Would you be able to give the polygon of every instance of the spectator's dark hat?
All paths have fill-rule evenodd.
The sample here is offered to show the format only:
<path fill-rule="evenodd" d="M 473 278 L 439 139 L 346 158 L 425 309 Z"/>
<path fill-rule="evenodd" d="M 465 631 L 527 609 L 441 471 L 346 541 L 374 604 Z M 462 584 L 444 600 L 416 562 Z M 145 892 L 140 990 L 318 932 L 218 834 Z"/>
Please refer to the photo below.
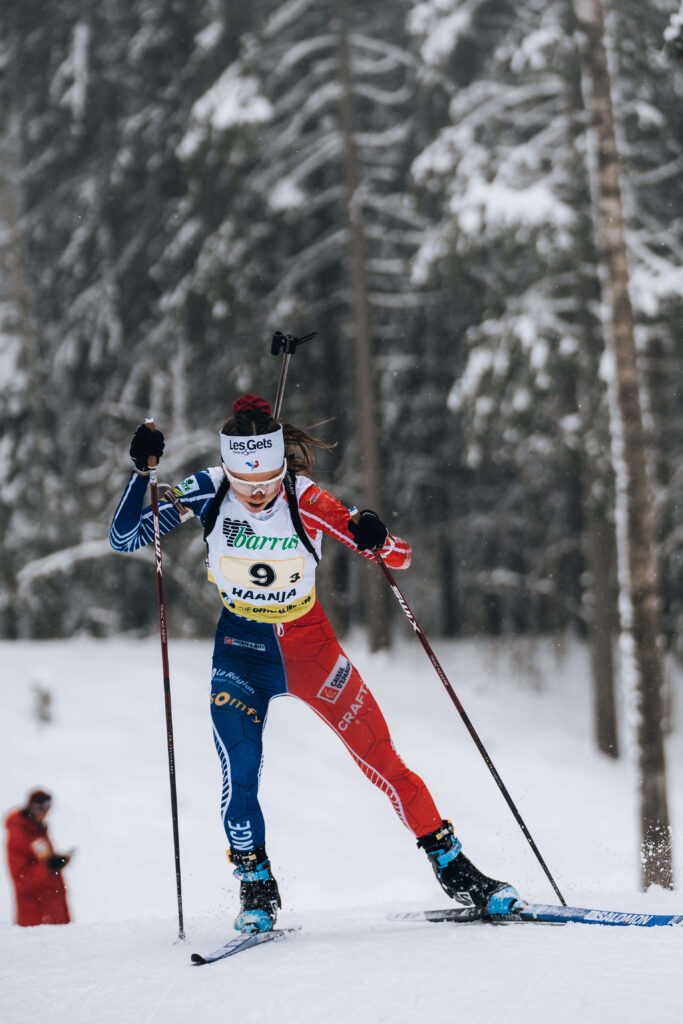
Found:
<path fill-rule="evenodd" d="M 42 789 L 38 789 L 31 792 L 29 795 L 27 803 L 29 804 L 49 805 L 52 801 L 51 795 Z"/>

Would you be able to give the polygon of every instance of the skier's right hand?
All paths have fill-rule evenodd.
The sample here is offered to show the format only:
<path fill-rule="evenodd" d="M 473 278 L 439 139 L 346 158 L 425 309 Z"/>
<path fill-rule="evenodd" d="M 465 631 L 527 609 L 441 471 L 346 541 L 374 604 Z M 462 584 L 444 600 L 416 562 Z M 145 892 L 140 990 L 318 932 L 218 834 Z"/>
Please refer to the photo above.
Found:
<path fill-rule="evenodd" d="M 163 433 L 157 429 L 151 429 L 148 425 L 143 423 L 136 430 L 131 441 L 129 453 L 138 472 L 147 474 L 148 468 L 148 458 L 153 455 L 158 461 L 162 456 L 165 445 Z"/>

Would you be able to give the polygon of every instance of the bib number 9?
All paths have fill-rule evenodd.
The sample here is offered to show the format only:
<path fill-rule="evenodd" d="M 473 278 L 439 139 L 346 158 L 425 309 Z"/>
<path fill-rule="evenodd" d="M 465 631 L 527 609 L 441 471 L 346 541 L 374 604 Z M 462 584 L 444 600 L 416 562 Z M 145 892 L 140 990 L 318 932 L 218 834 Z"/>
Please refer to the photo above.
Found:
<path fill-rule="evenodd" d="M 255 586 L 266 588 L 270 588 L 275 580 L 276 574 L 272 566 L 266 563 L 255 563 L 250 566 L 248 571 L 251 583 Z"/>

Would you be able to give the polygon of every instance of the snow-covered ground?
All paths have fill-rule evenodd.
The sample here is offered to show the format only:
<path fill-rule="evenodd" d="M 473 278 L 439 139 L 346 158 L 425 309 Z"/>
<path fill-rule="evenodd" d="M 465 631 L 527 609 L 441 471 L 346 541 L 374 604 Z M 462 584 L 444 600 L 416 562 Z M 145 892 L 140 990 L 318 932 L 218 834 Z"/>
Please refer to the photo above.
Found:
<path fill-rule="evenodd" d="M 14 928 L 9 880 L 0 872 L 0 1020 L 7 1024 L 38 1020 L 43 1024 L 199 1024 L 216 1021 L 372 1024 L 383 1022 L 605 1022 L 679 1021 L 683 929 L 616 929 L 582 926 L 451 926 L 391 922 L 389 910 L 448 905 L 423 857 L 383 796 L 366 781 L 332 733 L 301 702 L 285 699 L 272 702 L 261 791 L 268 824 L 268 847 L 283 896 L 282 924 L 302 927 L 291 938 L 200 969 L 189 966 L 190 951 L 212 949 L 230 937 L 237 887 L 228 867 L 218 809 L 220 782 L 207 708 L 211 641 L 170 643 L 186 939 L 179 944 L 159 643 L 149 639 L 1 644 L 0 809 L 11 809 L 37 784 L 54 792 L 50 831 L 58 849 L 78 848 L 66 874 L 74 923 L 68 927 Z M 638 890 L 636 777 L 627 757 L 613 764 L 593 750 L 586 655 L 578 645 L 485 643 L 437 644 L 438 655 L 562 890 L 572 905 L 683 913 L 683 893 Z M 370 656 L 359 639 L 345 647 L 378 697 L 401 755 L 428 783 L 443 814 L 453 819 L 468 855 L 487 872 L 510 880 L 531 900 L 555 902 L 549 885 L 417 641 L 408 636 L 390 654 Z M 677 879 L 683 878 L 683 745 L 680 726 L 668 744 L 670 800 L 675 833 Z M 53 692 L 54 722 L 41 725 L 35 716 L 35 684 Z"/>

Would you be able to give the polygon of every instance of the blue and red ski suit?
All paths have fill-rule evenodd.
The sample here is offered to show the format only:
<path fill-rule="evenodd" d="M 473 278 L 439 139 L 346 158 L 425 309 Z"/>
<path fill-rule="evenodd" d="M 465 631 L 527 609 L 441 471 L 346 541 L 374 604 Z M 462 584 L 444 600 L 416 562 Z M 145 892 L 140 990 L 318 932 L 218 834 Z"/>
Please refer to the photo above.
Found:
<path fill-rule="evenodd" d="M 401 821 L 419 838 L 437 828 L 443 821 L 424 782 L 406 767 L 393 746 L 386 722 L 373 696 L 342 649 L 325 614 L 315 598 L 315 558 L 305 550 L 296 533 L 283 487 L 270 508 L 253 515 L 228 490 L 207 540 L 210 579 L 217 584 L 224 607 L 217 626 L 213 655 L 211 707 L 215 741 L 223 776 L 221 814 L 231 850 L 249 852 L 265 844 L 265 825 L 258 798 L 263 730 L 271 698 L 289 693 L 308 704 L 336 733 L 366 776 L 388 796 Z M 323 532 L 357 552 L 354 539 L 348 530 L 349 513 L 345 505 L 304 477 L 296 477 L 296 493 L 302 523 L 319 557 Z M 142 507 L 148 479 L 133 472 L 113 519 L 109 539 L 115 551 L 130 552 L 153 541 L 151 506 Z M 221 467 L 211 467 L 185 480 L 174 489 L 175 496 L 205 524 L 207 513 L 224 475 Z M 391 569 L 407 569 L 412 555 L 408 544 L 390 534 L 380 552 Z M 160 527 L 163 535 L 181 523 L 179 513 L 172 502 L 160 500 Z"/>

